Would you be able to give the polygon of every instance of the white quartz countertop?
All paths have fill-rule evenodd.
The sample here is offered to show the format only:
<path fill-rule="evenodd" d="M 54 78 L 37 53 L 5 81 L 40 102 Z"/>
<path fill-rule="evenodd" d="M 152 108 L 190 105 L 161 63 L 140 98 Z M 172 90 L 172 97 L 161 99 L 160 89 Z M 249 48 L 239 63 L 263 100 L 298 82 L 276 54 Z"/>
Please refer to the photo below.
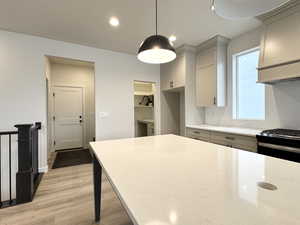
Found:
<path fill-rule="evenodd" d="M 261 133 L 262 131 L 262 130 L 246 128 L 234 127 L 228 127 L 216 126 L 208 125 L 202 124 L 204 125 L 187 125 L 186 127 L 190 128 L 206 130 L 221 132 L 223 132 L 227 133 L 243 135 L 248 136 L 256 136 L 256 135 Z"/>
<path fill-rule="evenodd" d="M 96 142 L 90 144 L 105 173 L 132 220 L 134 224 L 141 225 L 300 225 L 300 203 L 300 164 L 209 143 L 173 135 L 156 136 Z M 272 191 L 261 188 L 256 184 L 263 181 L 269 182 L 277 186 L 278 190 Z"/>

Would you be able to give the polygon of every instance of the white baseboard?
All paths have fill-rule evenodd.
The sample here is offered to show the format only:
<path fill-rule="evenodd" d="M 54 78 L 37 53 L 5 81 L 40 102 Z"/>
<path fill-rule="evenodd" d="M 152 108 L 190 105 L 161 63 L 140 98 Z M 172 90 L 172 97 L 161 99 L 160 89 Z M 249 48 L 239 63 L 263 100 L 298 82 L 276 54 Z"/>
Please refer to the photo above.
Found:
<path fill-rule="evenodd" d="M 44 166 L 46 167 L 40 167 L 39 170 L 40 173 L 47 173 L 48 171 L 48 166 Z"/>

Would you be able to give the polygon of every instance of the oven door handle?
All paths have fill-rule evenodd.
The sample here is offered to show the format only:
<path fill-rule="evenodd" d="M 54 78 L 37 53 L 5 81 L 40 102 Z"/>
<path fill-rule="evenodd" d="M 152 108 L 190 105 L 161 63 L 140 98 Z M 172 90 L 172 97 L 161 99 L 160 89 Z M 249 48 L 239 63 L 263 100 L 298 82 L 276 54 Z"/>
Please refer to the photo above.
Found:
<path fill-rule="evenodd" d="M 277 145 L 266 143 L 258 142 L 258 146 L 264 147 L 277 150 L 285 151 L 287 152 L 300 153 L 300 148 L 291 147 L 279 145 Z"/>

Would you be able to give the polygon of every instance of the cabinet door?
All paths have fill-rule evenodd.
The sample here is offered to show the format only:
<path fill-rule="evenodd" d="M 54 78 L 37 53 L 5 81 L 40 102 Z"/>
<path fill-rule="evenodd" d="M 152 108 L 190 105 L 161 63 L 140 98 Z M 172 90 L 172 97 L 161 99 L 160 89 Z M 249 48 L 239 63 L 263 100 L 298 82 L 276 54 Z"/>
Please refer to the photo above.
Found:
<path fill-rule="evenodd" d="M 239 135 L 235 135 L 235 140 L 234 138 L 232 147 L 235 148 L 249 151 L 256 152 L 257 152 L 257 142 L 256 137 L 251 137 Z"/>
<path fill-rule="evenodd" d="M 190 128 L 187 128 L 186 131 L 188 137 L 195 139 L 209 142 L 210 140 L 210 131 L 203 130 Z"/>
<path fill-rule="evenodd" d="M 205 49 L 198 53 L 197 60 L 197 66 L 200 67 L 205 67 L 209 65 L 216 64 L 217 54 L 217 48 L 215 47 L 210 47 L 212 48 Z"/>
<path fill-rule="evenodd" d="M 161 73 L 160 71 L 161 75 L 161 89 L 163 90 L 167 90 L 171 88 L 172 72 L 172 63 L 165 63 L 167 64 L 162 64 L 160 67 Z"/>
<path fill-rule="evenodd" d="M 235 137 L 233 135 L 225 133 L 217 132 L 211 132 L 210 142 L 211 141 L 213 143 L 226 146 L 231 147 L 232 147 L 233 143 L 233 142 L 235 139 Z"/>
<path fill-rule="evenodd" d="M 174 88 L 183 87 L 185 86 L 185 60 L 184 55 L 180 55 L 178 56 L 177 56 L 176 60 L 173 61 L 172 75 L 172 79 Z"/>
<path fill-rule="evenodd" d="M 174 88 L 183 87 L 185 86 L 185 60 L 184 55 L 179 55 L 175 60 L 169 63 L 163 64 L 161 66 L 161 86 L 162 90 L 169 90 Z"/>
<path fill-rule="evenodd" d="M 196 100 L 197 106 L 201 107 L 206 106 L 212 106 L 216 105 L 217 101 L 216 96 L 217 87 L 215 86 L 217 85 L 216 78 L 216 68 L 215 64 L 213 64 L 203 67 L 199 67 L 197 68 L 196 79 Z"/>

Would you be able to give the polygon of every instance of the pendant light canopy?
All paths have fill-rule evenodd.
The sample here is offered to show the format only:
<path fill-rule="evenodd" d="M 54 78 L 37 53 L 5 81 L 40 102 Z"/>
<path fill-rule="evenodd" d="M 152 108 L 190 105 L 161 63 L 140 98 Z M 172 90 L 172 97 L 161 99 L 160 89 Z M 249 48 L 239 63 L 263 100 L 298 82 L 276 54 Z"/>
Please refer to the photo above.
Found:
<path fill-rule="evenodd" d="M 137 56 L 140 61 L 147 63 L 156 64 L 160 64 L 169 62 L 175 59 L 176 58 L 176 54 L 175 50 L 167 38 L 161 35 L 157 35 L 157 0 L 155 0 L 156 5 L 156 34 L 151 36 L 144 40 L 140 47 L 138 51 L 138 56 Z"/>

